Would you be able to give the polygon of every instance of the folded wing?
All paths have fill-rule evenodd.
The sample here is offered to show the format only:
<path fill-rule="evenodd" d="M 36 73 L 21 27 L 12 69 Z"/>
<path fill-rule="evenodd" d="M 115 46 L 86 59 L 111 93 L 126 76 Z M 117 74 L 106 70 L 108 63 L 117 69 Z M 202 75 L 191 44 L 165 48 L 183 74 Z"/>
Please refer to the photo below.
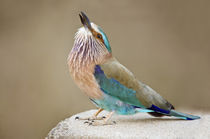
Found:
<path fill-rule="evenodd" d="M 106 93 L 114 97 L 116 97 L 122 101 L 135 106 L 138 107 L 145 108 L 149 108 L 153 106 L 154 105 L 162 109 L 169 110 L 173 107 L 173 106 L 151 88 L 148 86 L 142 83 L 138 80 L 136 78 L 128 69 L 121 64 L 114 58 L 112 58 L 112 59 L 105 63 L 101 65 L 97 65 L 95 71 L 95 77 L 99 84 L 102 90 Z"/>

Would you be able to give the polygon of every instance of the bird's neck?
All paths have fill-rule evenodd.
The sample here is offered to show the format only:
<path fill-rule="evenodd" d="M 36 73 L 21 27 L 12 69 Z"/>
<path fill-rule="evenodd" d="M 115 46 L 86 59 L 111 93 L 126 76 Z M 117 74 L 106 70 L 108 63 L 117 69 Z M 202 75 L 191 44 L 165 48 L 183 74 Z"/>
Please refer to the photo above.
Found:
<path fill-rule="evenodd" d="M 93 72 L 95 65 L 97 65 L 101 64 L 105 62 L 112 57 L 112 54 L 104 47 L 98 47 L 89 45 L 84 43 L 83 45 L 79 45 L 76 43 L 75 42 L 74 46 L 71 51 L 68 58 L 68 64 L 70 67 L 70 71 L 73 72 L 78 72 L 83 69 L 84 70 L 88 70 L 91 72 Z"/>

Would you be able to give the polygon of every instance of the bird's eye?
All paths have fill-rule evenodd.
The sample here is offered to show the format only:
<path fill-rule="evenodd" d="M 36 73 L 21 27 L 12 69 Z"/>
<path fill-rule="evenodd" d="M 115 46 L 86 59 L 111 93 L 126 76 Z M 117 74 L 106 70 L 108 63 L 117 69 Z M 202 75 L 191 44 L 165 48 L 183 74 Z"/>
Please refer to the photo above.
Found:
<path fill-rule="evenodd" d="M 97 34 L 97 38 L 102 39 L 102 36 L 99 34 Z"/>

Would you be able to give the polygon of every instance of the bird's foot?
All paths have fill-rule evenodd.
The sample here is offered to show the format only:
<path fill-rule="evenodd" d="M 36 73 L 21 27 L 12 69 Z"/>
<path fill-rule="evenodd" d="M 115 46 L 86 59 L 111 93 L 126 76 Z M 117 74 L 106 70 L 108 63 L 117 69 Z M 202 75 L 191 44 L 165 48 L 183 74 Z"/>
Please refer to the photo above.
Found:
<path fill-rule="evenodd" d="M 92 120 L 90 121 L 83 122 L 91 126 L 98 126 L 109 125 L 113 125 L 117 123 L 114 121 L 107 121 L 105 120 L 99 121 Z"/>
<path fill-rule="evenodd" d="M 108 125 L 112 125 L 117 123 L 115 121 L 111 121 L 110 123 L 110 119 L 111 117 L 114 113 L 115 112 L 110 112 L 106 117 L 107 118 L 102 119 L 104 120 L 98 121 L 93 120 L 84 122 L 86 123 L 93 126 L 97 126 Z"/>
<path fill-rule="evenodd" d="M 93 116 L 85 118 L 77 117 L 79 116 L 75 117 L 75 120 L 85 120 L 89 121 L 96 120 L 102 120 L 106 118 L 105 116 L 99 117 L 97 117 L 100 112 L 104 110 L 101 108 L 99 108 Z"/>
<path fill-rule="evenodd" d="M 76 119 L 74 120 L 85 120 L 89 121 L 98 120 L 102 120 L 106 118 L 105 116 L 99 117 L 94 116 L 83 118 L 78 116 L 74 118 Z"/>

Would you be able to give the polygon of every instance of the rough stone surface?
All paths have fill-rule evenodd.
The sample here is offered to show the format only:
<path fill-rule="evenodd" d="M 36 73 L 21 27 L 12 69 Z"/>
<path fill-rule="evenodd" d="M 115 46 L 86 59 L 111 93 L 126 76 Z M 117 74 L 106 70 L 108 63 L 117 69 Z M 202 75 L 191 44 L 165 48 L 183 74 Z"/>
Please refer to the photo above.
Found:
<path fill-rule="evenodd" d="M 146 113 L 140 113 L 133 115 L 128 116 L 114 115 L 111 120 L 118 122 L 114 125 L 98 126 L 90 126 L 84 123 L 84 121 L 76 120 L 75 119 L 76 116 L 84 117 L 91 116 L 97 110 L 88 110 L 90 111 L 83 112 L 75 115 L 62 121 L 54 128 L 50 131 L 48 135 L 45 139 L 57 139 L 57 138 L 61 139 L 82 138 L 140 138 L 181 138 L 210 139 L 210 114 L 204 111 L 195 111 L 189 110 L 181 111 L 201 116 L 201 119 L 197 120 L 188 121 L 184 120 L 180 120 L 172 117 L 168 117 L 156 118 L 152 117 Z M 108 113 L 104 111 L 99 115 L 105 115 Z"/>

